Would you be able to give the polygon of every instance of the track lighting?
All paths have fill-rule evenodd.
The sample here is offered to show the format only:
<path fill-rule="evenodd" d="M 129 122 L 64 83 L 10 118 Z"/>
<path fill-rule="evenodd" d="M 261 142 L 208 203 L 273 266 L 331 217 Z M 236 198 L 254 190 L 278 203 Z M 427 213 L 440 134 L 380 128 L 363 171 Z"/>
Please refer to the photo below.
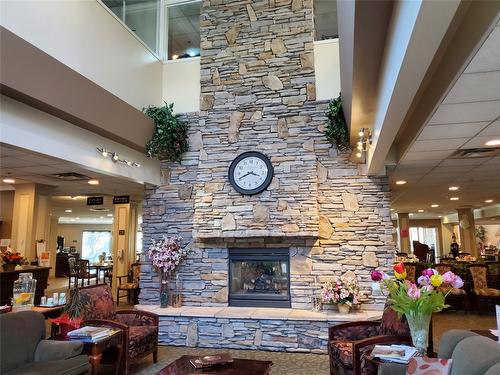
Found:
<path fill-rule="evenodd" d="M 129 166 L 138 167 L 142 166 L 139 163 L 124 159 L 120 159 L 118 153 L 107 150 L 103 147 L 96 147 L 97 151 L 105 158 L 106 158 L 110 157 L 113 162 L 116 162 L 125 164 Z"/>

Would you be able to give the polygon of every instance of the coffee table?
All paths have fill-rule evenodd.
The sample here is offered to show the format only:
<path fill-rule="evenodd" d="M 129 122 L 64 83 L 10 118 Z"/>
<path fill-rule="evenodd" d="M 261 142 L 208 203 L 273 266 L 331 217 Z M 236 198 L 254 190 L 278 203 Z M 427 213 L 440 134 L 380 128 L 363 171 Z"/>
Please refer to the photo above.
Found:
<path fill-rule="evenodd" d="M 193 356 L 184 355 L 155 374 L 158 375 L 180 375 L 199 374 L 236 375 L 234 374 L 243 375 L 268 375 L 271 367 L 273 363 L 270 361 L 264 361 L 234 358 L 234 362 L 232 364 L 201 369 L 195 369 L 188 360 L 197 357 Z"/>

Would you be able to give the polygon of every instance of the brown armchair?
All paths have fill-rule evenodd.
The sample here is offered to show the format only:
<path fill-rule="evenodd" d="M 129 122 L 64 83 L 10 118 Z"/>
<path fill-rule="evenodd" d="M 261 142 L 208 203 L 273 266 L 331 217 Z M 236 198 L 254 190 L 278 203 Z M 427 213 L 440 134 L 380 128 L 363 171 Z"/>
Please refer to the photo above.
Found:
<path fill-rule="evenodd" d="M 157 362 L 158 331 L 159 327 L 159 320 L 157 315 L 152 313 L 138 310 L 115 310 L 111 289 L 108 285 L 103 284 L 85 287 L 79 289 L 84 308 L 83 320 L 85 325 L 98 325 L 109 326 L 122 329 L 124 333 L 123 354 L 122 362 L 123 370 L 119 372 L 123 374 L 128 374 L 130 364 L 138 362 L 148 355 L 153 353 L 153 362 Z"/>
<path fill-rule="evenodd" d="M 439 289 L 443 292 L 448 294 L 446 298 L 446 302 L 456 309 L 463 306 L 464 310 L 469 312 L 469 299 L 467 293 L 465 289 L 461 288 L 440 287 Z M 441 263 L 435 266 L 435 270 L 436 269 L 440 275 L 444 275 L 446 272 L 453 271 L 453 268 L 451 264 Z"/>
<path fill-rule="evenodd" d="M 484 264 L 473 264 L 468 266 L 469 271 L 471 280 L 470 287 L 471 285 L 471 294 L 473 298 L 473 305 L 478 307 L 483 308 L 500 303 L 500 289 L 491 288 L 488 282 L 488 266 Z"/>
<path fill-rule="evenodd" d="M 375 344 L 382 344 L 411 343 L 410 331 L 406 319 L 398 317 L 397 313 L 386 306 L 381 321 L 367 321 L 351 322 L 337 325 L 329 328 L 329 340 L 328 347 L 330 362 L 330 375 L 369 375 L 376 373 L 376 369 L 372 364 L 365 360 L 365 354 L 372 349 Z"/>

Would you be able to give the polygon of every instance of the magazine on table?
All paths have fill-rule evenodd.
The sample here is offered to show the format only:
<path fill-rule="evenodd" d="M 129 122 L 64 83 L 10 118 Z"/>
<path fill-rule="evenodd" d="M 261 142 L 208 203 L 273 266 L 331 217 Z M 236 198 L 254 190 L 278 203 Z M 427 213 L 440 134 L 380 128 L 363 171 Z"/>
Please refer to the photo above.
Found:
<path fill-rule="evenodd" d="M 215 366 L 220 366 L 233 363 L 233 358 L 227 353 L 220 353 L 222 354 L 195 357 L 190 360 L 190 362 L 194 367 L 198 369 L 203 368 Z"/>
<path fill-rule="evenodd" d="M 100 339 L 110 336 L 115 333 L 116 329 L 111 328 L 107 327 L 100 327 L 86 326 L 81 328 L 68 332 L 68 337 L 72 340 L 78 340 L 86 342 L 90 342 L 97 341 Z"/>
<path fill-rule="evenodd" d="M 393 362 L 402 363 L 406 364 L 417 352 L 416 348 L 411 346 L 403 345 L 375 345 L 371 353 L 372 356 L 378 358 L 382 360 Z"/>

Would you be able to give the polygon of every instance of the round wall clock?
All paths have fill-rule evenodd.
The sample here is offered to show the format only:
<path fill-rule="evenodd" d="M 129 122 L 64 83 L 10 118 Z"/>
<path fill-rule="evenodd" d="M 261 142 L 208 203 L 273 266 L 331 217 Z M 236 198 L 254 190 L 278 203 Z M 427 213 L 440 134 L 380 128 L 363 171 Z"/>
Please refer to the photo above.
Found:
<path fill-rule="evenodd" d="M 270 161 L 266 156 L 261 153 L 252 151 L 241 154 L 234 159 L 229 168 L 229 180 L 232 186 L 240 193 L 246 195 L 252 195 L 260 193 L 268 187 L 273 177 L 274 170 Z"/>

